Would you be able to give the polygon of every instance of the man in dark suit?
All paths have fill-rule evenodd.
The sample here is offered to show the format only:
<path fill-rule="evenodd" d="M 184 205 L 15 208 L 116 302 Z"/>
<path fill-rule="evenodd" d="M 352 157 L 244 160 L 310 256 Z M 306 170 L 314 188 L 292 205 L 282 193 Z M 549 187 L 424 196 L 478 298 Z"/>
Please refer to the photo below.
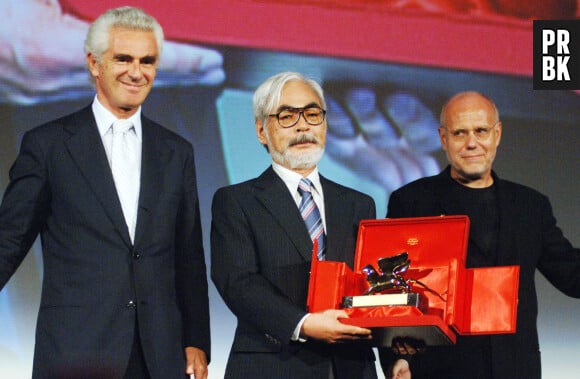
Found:
<path fill-rule="evenodd" d="M 548 198 L 533 189 L 500 178 L 491 169 L 502 134 L 502 126 L 497 109 L 492 100 L 477 92 L 464 92 L 452 97 L 442 109 L 439 132 L 441 143 L 450 165 L 438 175 L 417 180 L 392 193 L 388 207 L 388 217 L 410 217 L 467 214 L 470 218 L 470 232 L 467 259 L 467 268 L 512 265 L 520 265 L 519 297 L 516 334 L 458 337 L 457 346 L 443 347 L 428 347 L 424 352 L 413 355 L 409 361 L 413 379 L 430 378 L 537 379 L 541 376 L 540 354 L 536 321 L 538 309 L 534 278 L 536 268 L 556 287 L 569 296 L 580 298 L 580 250 L 571 245 L 557 225 Z M 407 345 L 403 343 L 381 353 L 381 360 L 386 373 L 397 377 L 390 367 L 395 361 L 397 368 L 407 366 L 401 359 L 408 350 L 414 353 L 413 343 Z"/>
<path fill-rule="evenodd" d="M 254 95 L 254 116 L 258 139 L 271 155 L 273 162 L 258 178 L 217 190 L 212 207 L 212 277 L 221 295 L 237 318 L 238 323 L 226 370 L 226 378 L 302 378 L 307 379 L 349 378 L 376 378 L 373 353 L 370 347 L 354 343 L 370 338 L 370 330 L 340 323 L 339 318 L 348 316 L 341 309 L 309 314 L 306 309 L 309 274 L 314 240 L 318 241 L 318 254 L 321 259 L 346 262 L 352 267 L 359 220 L 375 218 L 375 202 L 368 196 L 337 184 L 319 175 L 317 164 L 323 153 L 326 137 L 325 104 L 322 90 L 317 83 L 297 73 L 286 72 L 271 77 L 258 87 Z"/>
<path fill-rule="evenodd" d="M 91 106 L 31 130 L 24 135 L 20 152 L 10 172 L 10 181 L 0 208 L 0 287 L 4 286 L 21 262 L 37 235 L 41 236 L 44 266 L 43 290 L 38 318 L 33 373 L 34 378 L 182 378 L 193 373 L 197 379 L 206 378 L 210 348 L 207 280 L 202 241 L 193 152 L 189 143 L 141 114 L 141 105 L 150 92 L 156 73 L 163 40 L 163 30 L 154 19 L 137 8 L 125 7 L 107 11 L 90 26 L 85 44 L 88 68 L 96 89 L 96 97 Z M 127 130 L 120 134 L 115 126 L 129 120 Z"/>

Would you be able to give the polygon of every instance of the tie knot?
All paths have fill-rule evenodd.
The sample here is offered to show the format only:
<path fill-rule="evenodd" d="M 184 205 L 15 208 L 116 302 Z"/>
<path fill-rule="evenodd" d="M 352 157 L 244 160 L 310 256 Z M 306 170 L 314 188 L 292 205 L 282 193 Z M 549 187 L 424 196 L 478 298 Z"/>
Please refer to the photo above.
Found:
<path fill-rule="evenodd" d="M 123 134 L 130 130 L 133 126 L 133 124 L 130 120 L 124 119 L 118 119 L 120 120 L 116 120 L 113 124 L 113 133 L 116 134 Z"/>
<path fill-rule="evenodd" d="M 302 195 L 305 193 L 310 193 L 311 191 L 312 183 L 309 179 L 305 178 L 302 178 L 299 183 L 298 186 L 298 192 Z"/>

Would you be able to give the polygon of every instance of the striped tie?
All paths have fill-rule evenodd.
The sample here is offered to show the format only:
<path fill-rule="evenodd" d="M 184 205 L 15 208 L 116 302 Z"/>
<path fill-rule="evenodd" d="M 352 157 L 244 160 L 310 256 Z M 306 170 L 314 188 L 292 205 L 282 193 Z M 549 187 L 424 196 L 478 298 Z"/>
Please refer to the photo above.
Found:
<path fill-rule="evenodd" d="M 302 197 L 299 209 L 311 237 L 313 241 L 318 240 L 318 250 L 317 255 L 319 260 L 324 260 L 325 238 L 324 228 L 319 210 L 314 201 L 311 191 L 312 182 L 308 179 L 302 178 L 299 183 L 298 187 L 298 191 Z"/>

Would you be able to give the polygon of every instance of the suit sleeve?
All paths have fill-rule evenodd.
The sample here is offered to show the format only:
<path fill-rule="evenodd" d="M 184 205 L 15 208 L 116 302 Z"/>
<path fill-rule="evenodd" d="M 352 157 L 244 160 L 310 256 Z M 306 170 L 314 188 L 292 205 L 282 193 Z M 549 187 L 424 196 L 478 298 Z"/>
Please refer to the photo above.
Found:
<path fill-rule="evenodd" d="M 294 304 L 276 287 L 272 284 L 260 270 L 259 254 L 255 237 L 255 233 L 268 233 L 268 230 L 254 230 L 245 210 L 240 204 L 233 191 L 221 188 L 214 196 L 212 207 L 211 249 L 212 255 L 212 278 L 225 302 L 238 318 L 239 322 L 248 325 L 257 331 L 284 343 L 289 342 L 295 327 L 306 312 Z"/>
<path fill-rule="evenodd" d="M 181 201 L 180 211 L 178 215 L 176 237 L 176 285 L 179 302 L 183 317 L 184 346 L 198 347 L 205 352 L 209 362 L 210 356 L 210 339 L 209 306 L 207 276 L 202 236 L 202 230 L 197 189 L 193 152 L 191 147 L 188 152 L 184 167 L 184 189 Z"/>
<path fill-rule="evenodd" d="M 573 297 L 580 298 L 580 249 L 574 248 L 571 244 L 564 236 L 560 228 L 556 225 L 556 221 L 549 200 L 545 197 L 541 195 L 541 200 L 536 202 L 540 214 L 541 226 L 542 252 L 538 264 L 538 268 L 547 279 L 557 288 L 567 295 Z"/>
<path fill-rule="evenodd" d="M 367 202 L 367 207 L 368 207 L 366 219 L 376 219 L 376 205 L 373 199 L 369 197 L 368 201 Z"/>
<path fill-rule="evenodd" d="M 23 260 L 44 224 L 49 211 L 50 193 L 47 178 L 46 161 L 39 144 L 37 144 L 31 133 L 26 133 L 23 139 L 20 152 L 10 171 L 10 182 L 5 192 L 0 209 L 0 290 L 4 286 Z"/>

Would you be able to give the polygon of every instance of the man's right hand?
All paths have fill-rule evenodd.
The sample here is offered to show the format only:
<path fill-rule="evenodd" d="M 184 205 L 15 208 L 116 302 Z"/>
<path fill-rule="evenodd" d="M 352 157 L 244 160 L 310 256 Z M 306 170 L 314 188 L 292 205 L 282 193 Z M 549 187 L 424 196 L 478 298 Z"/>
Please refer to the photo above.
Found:
<path fill-rule="evenodd" d="M 389 373 L 387 373 L 387 379 L 411 379 L 411 373 L 408 361 L 403 359 L 398 359 L 393 365 Z"/>
<path fill-rule="evenodd" d="M 370 329 L 368 329 L 342 323 L 337 319 L 342 318 L 348 318 L 347 313 L 343 310 L 337 310 L 332 309 L 314 313 L 307 316 L 301 328 L 301 336 L 324 341 L 328 343 L 334 343 L 351 340 L 368 339 L 372 338 Z"/>

